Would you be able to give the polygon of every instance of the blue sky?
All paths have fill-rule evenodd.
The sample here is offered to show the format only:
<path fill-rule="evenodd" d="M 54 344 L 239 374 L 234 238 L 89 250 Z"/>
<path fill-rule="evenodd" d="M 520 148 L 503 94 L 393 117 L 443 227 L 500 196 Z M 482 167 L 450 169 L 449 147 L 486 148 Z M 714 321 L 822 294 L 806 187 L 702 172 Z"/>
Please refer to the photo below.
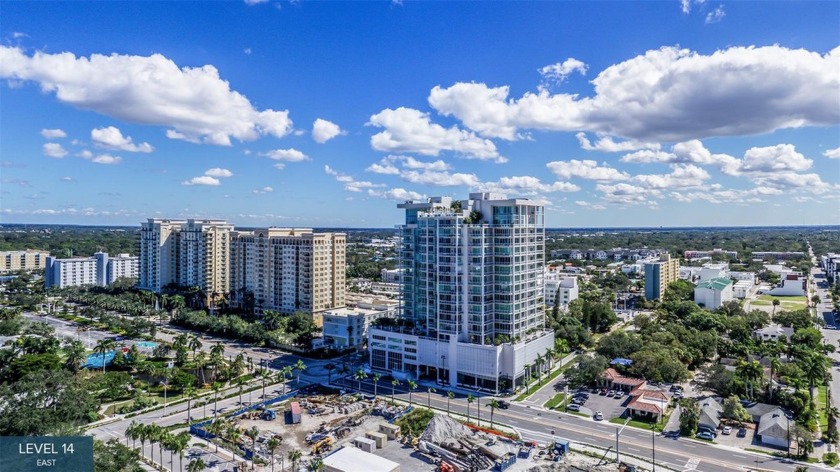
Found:
<path fill-rule="evenodd" d="M 649 2 L 249 2 L 2 2 L 0 33 L 0 222 L 134 224 L 150 217 L 221 217 L 241 226 L 388 227 L 400 223 L 397 202 L 437 195 L 465 198 L 469 191 L 492 191 L 545 201 L 549 227 L 838 224 L 840 216 L 840 2 L 720 2 L 688 0 Z"/>

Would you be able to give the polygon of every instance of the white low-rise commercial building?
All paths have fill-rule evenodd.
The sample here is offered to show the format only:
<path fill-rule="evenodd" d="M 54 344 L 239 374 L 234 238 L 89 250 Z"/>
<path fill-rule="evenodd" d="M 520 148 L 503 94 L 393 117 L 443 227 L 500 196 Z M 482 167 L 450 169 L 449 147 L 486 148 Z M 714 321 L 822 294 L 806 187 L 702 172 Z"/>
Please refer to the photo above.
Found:
<path fill-rule="evenodd" d="M 346 446 L 341 449 L 329 455 L 323 459 L 324 471 L 327 472 L 399 472 L 400 468 L 400 464 L 352 446 Z"/>
<path fill-rule="evenodd" d="M 402 270 L 398 268 L 396 269 L 389 269 L 383 268 L 380 272 L 381 281 L 384 283 L 400 284 L 402 280 Z"/>
<path fill-rule="evenodd" d="M 796 273 L 784 273 L 781 279 L 780 285 L 770 290 L 768 293 L 774 296 L 804 296 L 806 292 L 807 282 L 807 278 Z"/>
<path fill-rule="evenodd" d="M 695 287 L 694 294 L 694 299 L 697 304 L 701 305 L 710 310 L 714 310 L 718 308 L 728 301 L 733 300 L 733 285 L 731 279 L 725 278 L 714 278 L 702 281 Z"/>
<path fill-rule="evenodd" d="M 738 280 L 733 287 L 733 296 L 736 298 L 743 299 L 750 295 L 752 290 L 755 285 L 752 281 L 744 280 Z"/>
<path fill-rule="evenodd" d="M 703 281 L 718 278 L 729 278 L 728 264 L 716 264 L 708 263 L 703 265 L 698 275 L 700 281 Z"/>
<path fill-rule="evenodd" d="M 343 349 L 362 346 L 367 336 L 368 329 L 374 320 L 385 317 L 393 317 L 395 312 L 391 311 L 357 308 L 340 308 L 332 309 L 322 312 L 323 330 L 325 345 L 332 346 L 338 349 Z"/>

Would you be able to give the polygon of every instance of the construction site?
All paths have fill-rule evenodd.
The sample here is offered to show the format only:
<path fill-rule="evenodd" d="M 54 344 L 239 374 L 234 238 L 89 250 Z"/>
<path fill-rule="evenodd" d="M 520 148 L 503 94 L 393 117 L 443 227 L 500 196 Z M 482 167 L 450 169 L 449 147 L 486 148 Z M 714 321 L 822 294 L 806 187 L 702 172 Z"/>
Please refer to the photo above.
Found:
<path fill-rule="evenodd" d="M 311 394 L 233 414 L 226 419 L 230 426 L 241 431 L 257 431 L 256 435 L 214 435 L 206 432 L 208 425 L 204 425 L 201 436 L 228 447 L 234 445 L 248 459 L 255 453 L 256 470 L 270 471 L 273 457 L 275 470 L 306 470 L 311 462 L 321 460 L 326 472 L 421 472 L 430 471 L 450 472 L 507 471 L 513 472 L 538 471 L 581 471 L 616 470 L 616 464 L 598 466 L 598 459 L 571 452 L 569 443 L 560 439 L 549 444 L 525 443 L 483 428 L 469 427 L 444 414 L 436 414 L 426 409 L 391 404 L 381 399 L 375 401 L 355 395 Z M 268 445 L 271 438 L 281 441 L 272 454 Z M 300 456 L 292 462 L 288 451 L 300 451 Z M 247 470 L 247 464 L 243 463 L 240 470 Z"/>

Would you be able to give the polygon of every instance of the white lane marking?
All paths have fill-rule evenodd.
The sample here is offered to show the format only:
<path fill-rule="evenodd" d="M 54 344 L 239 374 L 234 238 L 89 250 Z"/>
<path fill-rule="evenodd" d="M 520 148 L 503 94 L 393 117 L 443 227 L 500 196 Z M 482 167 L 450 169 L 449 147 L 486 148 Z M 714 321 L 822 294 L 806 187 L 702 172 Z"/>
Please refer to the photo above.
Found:
<path fill-rule="evenodd" d="M 690 458 L 686 463 L 684 467 L 685 471 L 693 470 L 697 470 L 696 469 L 700 462 L 700 459 L 696 458 Z"/>

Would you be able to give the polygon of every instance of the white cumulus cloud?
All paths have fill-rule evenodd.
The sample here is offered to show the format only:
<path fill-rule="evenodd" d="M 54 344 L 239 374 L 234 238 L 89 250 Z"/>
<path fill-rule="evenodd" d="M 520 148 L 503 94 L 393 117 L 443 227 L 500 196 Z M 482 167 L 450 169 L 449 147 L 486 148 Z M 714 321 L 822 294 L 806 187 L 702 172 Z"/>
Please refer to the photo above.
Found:
<path fill-rule="evenodd" d="M 425 155 L 436 156 L 442 151 L 451 151 L 463 157 L 473 159 L 492 160 L 505 163 L 507 159 L 500 155 L 494 143 L 487 139 L 483 139 L 468 131 L 462 130 L 454 126 L 449 128 L 431 122 L 429 115 L 415 109 L 401 107 L 396 109 L 386 109 L 370 117 L 369 125 L 385 129 L 371 137 L 371 145 L 375 150 L 387 152 L 413 152 Z"/>
<path fill-rule="evenodd" d="M 212 177 L 221 178 L 225 178 L 232 177 L 233 173 L 230 170 L 222 168 L 211 168 L 206 171 L 204 175 Z"/>
<path fill-rule="evenodd" d="M 823 157 L 824 156 L 831 159 L 840 159 L 840 147 L 824 151 L 823 153 Z"/>
<path fill-rule="evenodd" d="M 183 185 L 190 186 L 198 185 L 213 186 L 217 186 L 221 185 L 220 180 L 210 176 L 205 175 L 201 176 L 195 177 L 186 181 L 182 182 Z"/>
<path fill-rule="evenodd" d="M 81 157 L 94 163 L 108 165 L 119 164 L 123 159 L 119 156 L 115 156 L 108 154 L 94 154 L 89 151 L 84 150 L 77 155 Z"/>
<path fill-rule="evenodd" d="M 278 149 L 269 151 L 265 153 L 260 153 L 260 155 L 276 160 L 290 162 L 298 162 L 308 160 L 308 156 L 302 152 L 293 148 L 288 149 Z"/>
<path fill-rule="evenodd" d="M 565 179 L 579 178 L 588 180 L 605 181 L 611 181 L 626 180 L 631 177 L 626 173 L 605 165 L 599 166 L 597 162 L 593 160 L 571 160 L 550 162 L 546 165 L 550 171 L 554 173 L 558 178 Z"/>
<path fill-rule="evenodd" d="M 663 47 L 606 68 L 593 79 L 594 95 L 587 97 L 569 94 L 551 94 L 544 89 L 526 93 L 521 98 L 510 98 L 508 86 L 490 87 L 482 83 L 457 83 L 447 88 L 435 87 L 430 91 L 429 104 L 442 115 L 456 117 L 468 128 L 485 137 L 517 140 L 522 129 L 558 131 L 588 131 L 643 141 L 676 142 L 712 136 L 729 136 L 768 133 L 778 129 L 835 125 L 840 122 L 840 110 L 835 99 L 840 92 L 840 46 L 824 54 L 802 49 L 791 49 L 776 45 L 763 47 L 731 47 L 706 55 L 675 47 Z"/>
<path fill-rule="evenodd" d="M 314 140 L 318 143 L 324 143 L 340 135 L 347 134 L 338 125 L 329 121 L 319 118 L 313 122 L 312 135 Z"/>
<path fill-rule="evenodd" d="M 720 5 L 712 11 L 707 14 L 705 18 L 705 23 L 710 24 L 719 22 L 725 17 L 725 13 L 723 5 Z"/>
<path fill-rule="evenodd" d="M 372 189 L 368 190 L 368 194 L 372 196 L 384 198 L 390 200 L 401 202 L 411 200 L 422 200 L 426 198 L 424 195 L 414 191 L 410 191 L 402 188 L 395 188 L 382 191 Z"/>
<path fill-rule="evenodd" d="M 45 143 L 42 147 L 43 152 L 46 156 L 59 159 L 65 157 L 69 152 L 60 145 L 62 144 L 54 143 Z"/>
<path fill-rule="evenodd" d="M 44 138 L 48 139 L 52 139 L 63 138 L 67 136 L 66 132 L 60 129 L 43 129 L 39 132 Z"/>
<path fill-rule="evenodd" d="M 574 58 L 569 58 L 564 61 L 542 67 L 538 71 L 543 78 L 543 80 L 549 83 L 560 83 L 565 82 L 569 75 L 575 72 L 585 75 L 588 69 L 587 65 L 581 61 Z"/>
<path fill-rule="evenodd" d="M 266 186 L 260 189 L 256 189 L 252 190 L 253 195 L 254 194 L 265 194 L 273 192 L 273 188 L 269 186 Z"/>
<path fill-rule="evenodd" d="M 59 101 L 78 108 L 89 110 L 130 123 L 157 125 L 168 127 L 167 134 L 170 138 L 221 145 L 231 145 L 231 139 L 250 141 L 265 135 L 283 137 L 292 130 L 292 123 L 287 110 L 277 111 L 271 109 L 257 110 L 244 95 L 231 89 L 230 84 L 221 78 L 217 69 L 211 65 L 196 67 L 180 67 L 171 60 L 160 54 L 144 56 L 113 54 L 109 55 L 93 54 L 89 57 L 78 57 L 69 52 L 52 54 L 36 51 L 31 57 L 16 47 L 0 46 L 0 78 L 38 83 L 43 91 L 54 93 Z"/>
<path fill-rule="evenodd" d="M 661 147 L 659 143 L 650 143 L 640 142 L 633 140 L 628 140 L 617 142 L 611 137 L 607 136 L 599 136 L 599 139 L 593 144 L 587 137 L 585 133 L 579 131 L 576 135 L 582 149 L 592 151 L 598 151 L 611 153 L 614 152 L 620 152 L 640 150 L 657 150 Z"/>
<path fill-rule="evenodd" d="M 91 131 L 91 138 L 94 144 L 101 147 L 131 152 L 151 153 L 154 149 L 149 143 L 145 142 L 138 144 L 134 144 L 132 138 L 127 136 L 123 136 L 121 132 L 118 128 L 111 126 L 101 128 L 96 128 Z"/>

